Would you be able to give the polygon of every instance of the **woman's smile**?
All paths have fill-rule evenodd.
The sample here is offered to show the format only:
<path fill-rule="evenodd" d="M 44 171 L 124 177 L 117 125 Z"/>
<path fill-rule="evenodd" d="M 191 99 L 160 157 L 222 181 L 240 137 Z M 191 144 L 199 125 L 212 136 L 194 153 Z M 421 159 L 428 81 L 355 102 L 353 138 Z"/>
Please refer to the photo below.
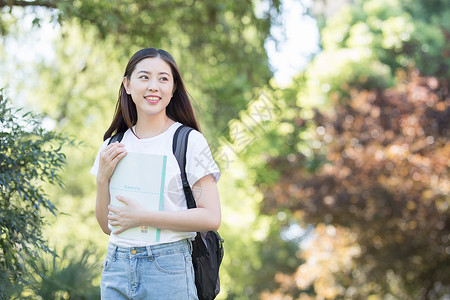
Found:
<path fill-rule="evenodd" d="M 154 104 L 157 103 L 161 100 L 161 97 L 152 95 L 150 96 L 146 96 L 144 97 L 148 103 Z"/>

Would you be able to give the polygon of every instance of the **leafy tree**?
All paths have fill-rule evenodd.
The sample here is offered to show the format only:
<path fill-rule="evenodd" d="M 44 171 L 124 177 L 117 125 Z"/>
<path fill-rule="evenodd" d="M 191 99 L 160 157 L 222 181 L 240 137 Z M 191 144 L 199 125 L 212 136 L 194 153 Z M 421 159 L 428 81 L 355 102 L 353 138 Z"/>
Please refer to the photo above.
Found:
<path fill-rule="evenodd" d="M 291 229 L 293 219 L 288 210 L 272 214 L 260 214 L 259 207 L 263 200 L 263 193 L 271 183 L 270 180 L 277 181 L 278 172 L 267 169 L 266 157 L 275 156 L 294 145 L 293 140 L 285 140 L 293 128 L 287 121 L 292 117 L 292 109 L 286 106 L 287 100 L 295 93 L 294 89 L 285 92 L 267 87 L 258 90 L 258 94 L 240 114 L 239 118 L 230 121 L 229 140 L 221 139 L 221 145 L 216 151 L 216 157 L 221 167 L 222 174 L 219 189 L 223 206 L 221 233 L 225 240 L 226 253 L 222 267 L 221 279 L 227 299 L 260 299 L 262 294 L 270 294 L 279 289 L 292 291 L 294 295 L 299 294 L 298 288 L 293 289 L 274 279 L 284 277 L 295 272 L 297 267 L 302 261 L 298 253 L 299 249 L 298 244 L 301 237 L 293 237 L 286 233 Z M 258 188 L 256 183 L 260 183 L 262 178 L 268 183 Z"/>
<path fill-rule="evenodd" d="M 319 150 L 326 158 L 326 162 L 313 174 L 306 172 L 301 155 L 292 163 L 287 164 L 282 157 L 272 160 L 270 166 L 278 169 L 282 166 L 282 175 L 278 183 L 266 191 L 264 207 L 267 213 L 279 208 L 288 209 L 301 214 L 303 223 L 319 224 L 324 222 L 342 230 L 347 229 L 349 236 L 344 244 L 352 247 L 354 263 L 350 265 L 339 265 L 334 269 L 333 276 L 338 289 L 326 298 L 344 297 L 349 295 L 358 299 L 370 296 L 391 294 L 399 298 L 435 298 L 449 292 L 450 282 L 446 266 L 450 263 L 448 254 L 449 216 L 448 140 L 450 129 L 448 122 L 450 107 L 447 82 L 433 77 L 421 77 L 415 72 L 403 78 L 403 84 L 385 91 L 355 91 L 348 104 L 344 106 L 336 106 L 333 113 L 316 112 L 314 120 L 317 125 L 317 141 L 322 145 Z M 305 266 L 301 266 L 297 277 L 316 286 L 325 278 L 318 274 L 317 281 L 311 280 Z M 315 259 L 326 253 L 319 246 L 312 251 Z M 318 295 L 325 296 L 321 290 L 316 288 Z M 324 270 L 330 268 L 330 260 Z"/>
<path fill-rule="evenodd" d="M 43 235 L 43 228 L 46 223 L 42 217 L 44 212 L 49 212 L 56 215 L 57 210 L 43 190 L 43 182 L 61 185 L 59 174 L 65 161 L 65 156 L 62 152 L 62 147 L 70 143 L 69 139 L 61 134 L 43 129 L 41 125 L 41 118 L 31 113 L 26 113 L 21 110 L 11 108 L 7 99 L 1 90 L 0 95 L 0 191 L 1 197 L 0 208 L 0 294 L 2 298 L 18 292 L 27 281 L 29 273 L 28 262 L 32 261 L 36 255 L 36 251 L 51 252 Z"/>
<path fill-rule="evenodd" d="M 15 23 L 9 12 L 14 9 L 25 7 L 28 15 L 33 15 L 33 8 L 43 8 L 53 15 L 54 19 L 64 25 L 76 20 L 83 29 L 97 28 L 97 40 L 108 39 L 112 42 L 107 46 L 116 49 L 123 65 L 133 52 L 144 47 L 155 47 L 167 49 L 179 63 L 194 97 L 203 108 L 202 123 L 212 131 L 209 137 L 216 137 L 225 130 L 228 120 L 236 117 L 238 113 L 252 97 L 252 88 L 267 84 L 271 76 L 264 47 L 264 40 L 269 37 L 270 26 L 276 18 L 279 7 L 279 1 L 270 1 L 270 7 L 263 17 L 259 18 L 255 15 L 255 5 L 253 0 L 223 3 L 219 1 L 150 1 L 143 0 L 111 1 L 107 0 L 97 1 L 0 1 L 0 13 L 9 17 L 9 23 Z M 36 25 L 42 21 L 39 13 L 34 13 Z"/>
<path fill-rule="evenodd" d="M 416 0 L 402 1 L 388 1 L 360 0 L 351 5 L 343 6 L 336 14 L 321 22 L 321 38 L 322 50 L 315 58 L 306 70 L 307 84 L 306 97 L 301 101 L 315 104 L 332 104 L 339 101 L 344 101 L 349 95 L 350 90 L 356 87 L 367 90 L 391 87 L 395 85 L 395 75 L 398 69 L 406 70 L 412 68 L 416 68 L 424 75 L 436 76 L 440 78 L 450 78 L 450 23 L 450 1 L 446 0 L 429 2 Z"/>
<path fill-rule="evenodd" d="M 321 33 L 323 50 L 296 80 L 292 92 L 286 91 L 289 97 L 282 97 L 289 106 L 283 109 L 286 119 L 274 130 L 267 131 L 255 144 L 266 144 L 267 148 L 259 154 L 253 152 L 245 161 L 258 174 L 256 182 L 265 197 L 261 204 L 261 212 L 272 216 L 289 209 L 297 222 L 304 226 L 313 223 L 315 238 L 310 247 L 299 254 L 305 260 L 296 273 L 273 278 L 281 284 L 277 290 L 262 294 L 266 297 L 284 296 L 308 298 L 319 297 L 330 299 L 341 298 L 365 299 L 371 296 L 377 297 L 390 296 L 402 299 L 438 298 L 449 293 L 450 284 L 445 267 L 448 263 L 448 153 L 448 74 L 449 6 L 447 1 L 434 1 L 428 4 L 423 1 L 355 1 L 353 5 L 345 7 L 325 23 Z"/>

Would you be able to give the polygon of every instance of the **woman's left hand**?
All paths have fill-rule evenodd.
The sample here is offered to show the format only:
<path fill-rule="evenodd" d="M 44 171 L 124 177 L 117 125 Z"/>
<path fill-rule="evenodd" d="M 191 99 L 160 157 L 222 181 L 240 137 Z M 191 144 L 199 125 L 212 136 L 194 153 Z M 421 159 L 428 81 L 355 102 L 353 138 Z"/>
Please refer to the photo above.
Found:
<path fill-rule="evenodd" d="M 108 214 L 108 219 L 109 223 L 113 226 L 118 226 L 122 227 L 116 231 L 112 233 L 118 234 L 128 229 L 140 226 L 141 225 L 142 216 L 145 212 L 143 208 L 136 202 L 128 198 L 121 196 L 115 196 L 121 202 L 125 205 L 121 207 L 116 207 L 109 205 L 108 210 L 114 214 Z"/>

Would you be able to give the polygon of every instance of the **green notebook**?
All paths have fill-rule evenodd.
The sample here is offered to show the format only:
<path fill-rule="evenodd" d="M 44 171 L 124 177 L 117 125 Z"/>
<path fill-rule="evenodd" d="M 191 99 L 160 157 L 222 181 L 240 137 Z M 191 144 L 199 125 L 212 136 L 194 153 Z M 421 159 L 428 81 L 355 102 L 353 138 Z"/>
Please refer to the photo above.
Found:
<path fill-rule="evenodd" d="M 163 206 L 164 182 L 165 177 L 167 156 L 163 155 L 155 155 L 129 152 L 126 156 L 119 161 L 111 178 L 110 183 L 111 206 L 123 206 L 124 204 L 116 199 L 116 195 L 120 195 L 138 202 L 145 210 L 162 210 Z M 141 226 L 129 229 L 117 235 L 117 236 L 129 239 L 140 240 L 151 242 L 160 242 L 160 229 L 147 226 Z M 121 228 L 118 226 L 114 226 L 108 225 L 113 232 Z"/>

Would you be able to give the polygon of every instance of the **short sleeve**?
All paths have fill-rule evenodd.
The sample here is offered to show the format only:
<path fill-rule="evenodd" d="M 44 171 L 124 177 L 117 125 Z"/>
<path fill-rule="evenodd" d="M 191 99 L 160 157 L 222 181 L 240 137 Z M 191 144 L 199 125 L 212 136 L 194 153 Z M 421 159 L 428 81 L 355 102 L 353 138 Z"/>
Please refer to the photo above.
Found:
<path fill-rule="evenodd" d="M 95 160 L 94 163 L 89 172 L 95 176 L 97 176 L 99 166 L 100 152 L 108 145 L 109 139 L 108 139 L 104 141 L 100 148 L 98 152 Z"/>
<path fill-rule="evenodd" d="M 217 183 L 220 177 L 220 170 L 215 161 L 213 157 L 208 143 L 205 138 L 199 131 L 193 130 L 189 135 L 187 151 L 186 156 L 186 171 L 189 183 L 190 183 L 191 187 L 200 179 L 205 176 L 211 174 L 214 178 Z"/>

